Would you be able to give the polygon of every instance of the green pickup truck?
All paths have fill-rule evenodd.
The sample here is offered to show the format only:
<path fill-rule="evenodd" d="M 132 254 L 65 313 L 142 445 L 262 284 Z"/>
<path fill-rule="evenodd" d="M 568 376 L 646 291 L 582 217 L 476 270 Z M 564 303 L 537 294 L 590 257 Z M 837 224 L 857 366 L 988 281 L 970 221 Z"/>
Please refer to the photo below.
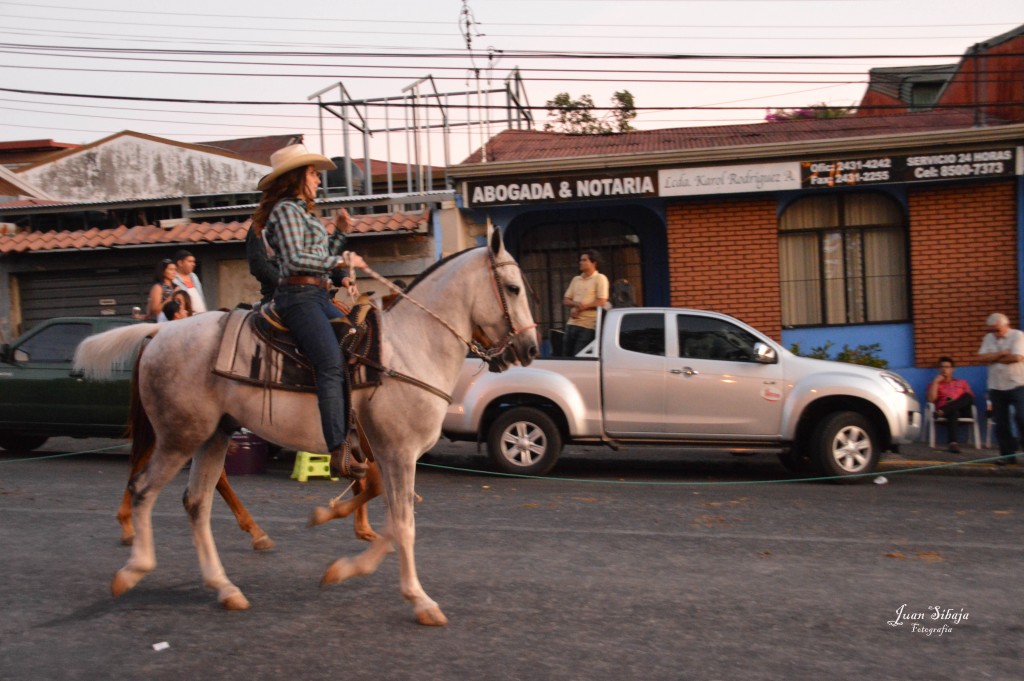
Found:
<path fill-rule="evenodd" d="M 121 317 L 67 317 L 46 320 L 11 343 L 0 346 L 0 449 L 25 451 L 39 448 L 51 436 L 92 437 L 124 437 L 126 428 L 130 391 L 130 368 L 115 372 L 115 380 L 100 382 L 86 380 L 71 369 L 75 348 L 85 337 L 137 321 Z"/>

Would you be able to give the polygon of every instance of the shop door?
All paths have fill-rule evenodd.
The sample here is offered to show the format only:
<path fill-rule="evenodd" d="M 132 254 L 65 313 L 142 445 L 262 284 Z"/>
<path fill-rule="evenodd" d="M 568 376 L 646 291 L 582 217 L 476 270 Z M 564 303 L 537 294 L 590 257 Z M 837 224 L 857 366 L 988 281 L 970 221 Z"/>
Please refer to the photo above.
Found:
<path fill-rule="evenodd" d="M 598 270 L 608 277 L 611 288 L 611 301 L 614 306 L 640 306 L 644 304 L 642 257 L 639 238 L 630 226 L 621 221 L 554 222 L 533 226 L 520 239 L 517 257 L 528 282 L 536 294 L 533 312 L 545 344 L 546 354 L 550 354 L 552 332 L 563 332 L 568 314 L 562 303 L 564 293 L 573 277 L 579 274 L 578 260 L 581 252 L 588 249 L 597 250 L 600 259 Z"/>
<path fill-rule="evenodd" d="M 145 309 L 147 294 L 151 284 L 152 268 L 105 268 L 84 270 L 29 272 L 17 274 L 20 296 L 22 319 L 22 331 L 27 331 L 43 320 L 55 317 L 74 316 L 131 316 L 133 306 L 139 306 Z"/>

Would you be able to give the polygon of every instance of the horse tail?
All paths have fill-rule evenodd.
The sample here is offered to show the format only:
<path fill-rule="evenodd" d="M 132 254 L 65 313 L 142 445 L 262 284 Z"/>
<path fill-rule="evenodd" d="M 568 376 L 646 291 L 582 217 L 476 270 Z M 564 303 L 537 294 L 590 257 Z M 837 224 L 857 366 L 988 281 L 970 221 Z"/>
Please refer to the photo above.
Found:
<path fill-rule="evenodd" d="M 162 325 L 141 323 L 119 327 L 87 338 L 79 344 L 74 356 L 74 370 L 82 372 L 85 377 L 98 380 L 110 380 L 115 369 L 122 369 L 128 366 L 133 354 L 144 338 L 156 334 Z"/>
<path fill-rule="evenodd" d="M 130 458 L 130 480 L 134 477 L 151 456 L 155 442 L 155 433 L 151 422 L 140 397 L 139 381 L 140 373 L 139 369 L 142 355 L 145 345 L 140 349 L 133 368 L 131 383 L 131 390 L 127 436 L 132 439 Z"/>

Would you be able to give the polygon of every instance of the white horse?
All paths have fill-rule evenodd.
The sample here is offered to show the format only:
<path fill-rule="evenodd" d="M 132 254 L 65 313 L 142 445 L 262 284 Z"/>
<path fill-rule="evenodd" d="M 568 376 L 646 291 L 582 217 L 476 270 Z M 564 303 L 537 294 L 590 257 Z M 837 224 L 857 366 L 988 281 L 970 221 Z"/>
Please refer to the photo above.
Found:
<path fill-rule="evenodd" d="M 393 545 L 398 549 L 401 594 L 412 603 L 415 617 L 423 625 L 445 625 L 447 617 L 420 585 L 414 561 L 414 482 L 417 459 L 438 441 L 447 404 L 443 396 L 453 389 L 474 330 L 498 341 L 490 354 L 500 370 L 517 361 L 527 365 L 539 351 L 521 271 L 504 247 L 499 230 L 493 230 L 487 247 L 467 250 L 440 261 L 421 275 L 398 301 L 382 314 L 382 365 L 414 381 L 401 380 L 386 374 L 378 389 L 354 391 L 353 403 L 381 472 L 388 510 L 388 526 L 380 538 L 356 558 L 335 560 L 324 573 L 322 584 L 337 584 L 351 577 L 373 573 Z M 284 447 L 304 451 L 326 451 L 315 394 L 276 391 L 271 401 L 273 415 L 267 419 L 264 390 L 212 374 L 225 313 L 212 312 L 168 323 L 131 325 L 90 337 L 79 346 L 74 366 L 92 378 L 105 378 L 114 367 L 126 363 L 147 335 L 155 334 L 134 368 L 139 404 L 132 406 L 156 437 L 152 458 L 131 484 L 136 535 L 128 561 L 113 578 L 112 591 L 115 597 L 134 587 L 156 565 L 150 513 L 158 494 L 191 458 L 193 462 L 184 499 L 205 586 L 215 590 L 219 601 L 226 609 L 247 609 L 250 603 L 225 574 L 209 527 L 213 492 L 222 470 L 231 433 L 240 426 Z"/>

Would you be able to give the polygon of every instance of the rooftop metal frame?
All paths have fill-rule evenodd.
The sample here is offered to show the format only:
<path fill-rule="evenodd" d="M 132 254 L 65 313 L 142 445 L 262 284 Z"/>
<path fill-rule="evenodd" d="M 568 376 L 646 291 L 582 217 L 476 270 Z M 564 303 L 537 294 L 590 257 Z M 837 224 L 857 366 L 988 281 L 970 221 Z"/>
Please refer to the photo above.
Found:
<path fill-rule="evenodd" d="M 429 138 L 430 130 L 442 130 L 441 150 L 445 169 L 451 165 L 451 133 L 454 128 L 470 128 L 471 134 L 478 133 L 485 162 L 487 157 L 486 146 L 493 124 L 519 129 L 533 127 L 533 117 L 519 70 L 515 67 L 504 80 L 502 87 L 484 89 L 477 71 L 475 90 L 439 93 L 434 77 L 427 75 L 402 89 L 403 95 L 355 100 L 341 81 L 308 96 L 309 101 L 316 100 L 319 112 L 320 153 L 325 154 L 325 114 L 332 116 L 341 126 L 347 195 L 353 196 L 352 136 L 358 134 L 362 141 L 365 176 L 363 193 L 370 196 L 373 192 L 370 138 L 378 134 L 384 134 L 387 184 L 387 195 L 396 193 L 396 178 L 393 169 L 393 137 L 398 134 L 404 142 L 406 161 L 405 194 L 434 191 L 433 162 L 434 150 Z M 491 95 L 502 95 L 503 104 L 491 105 Z M 443 188 L 452 189 L 447 178 L 437 178 Z M 371 121 L 383 119 L 383 126 L 375 127 Z"/>

